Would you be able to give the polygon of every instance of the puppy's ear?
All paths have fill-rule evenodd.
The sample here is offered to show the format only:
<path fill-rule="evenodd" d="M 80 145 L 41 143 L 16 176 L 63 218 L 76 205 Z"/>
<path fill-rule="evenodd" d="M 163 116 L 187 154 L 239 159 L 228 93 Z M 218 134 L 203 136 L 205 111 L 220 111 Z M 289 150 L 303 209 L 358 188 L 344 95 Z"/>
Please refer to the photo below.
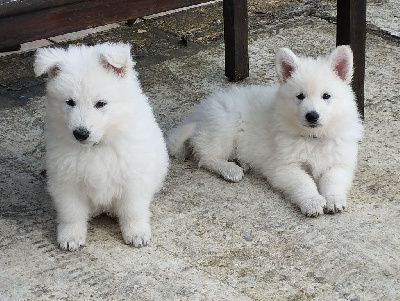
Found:
<path fill-rule="evenodd" d="M 130 69 L 134 66 L 134 62 L 132 60 L 130 51 L 132 47 L 128 44 L 119 43 L 119 44 L 106 43 L 101 46 L 100 55 L 100 64 L 106 69 L 112 72 L 116 75 L 120 77 L 125 77 Z"/>
<path fill-rule="evenodd" d="M 47 73 L 50 79 L 56 77 L 60 70 L 60 63 L 63 59 L 63 56 L 65 52 L 63 49 L 57 48 L 39 48 L 36 52 L 34 64 L 34 72 L 37 77 L 43 74 Z"/>
<path fill-rule="evenodd" d="M 341 80 L 348 84 L 350 83 L 352 78 L 353 72 L 353 54 L 351 48 L 346 45 L 342 45 L 344 46 L 339 46 L 335 48 L 333 52 L 329 55 L 328 60 L 331 66 L 331 68 L 338 76 Z"/>
<path fill-rule="evenodd" d="M 277 50 L 275 57 L 276 72 L 277 72 L 279 82 L 284 82 L 290 77 L 297 67 L 299 62 L 299 59 L 290 49 L 286 48 L 281 48 Z"/>

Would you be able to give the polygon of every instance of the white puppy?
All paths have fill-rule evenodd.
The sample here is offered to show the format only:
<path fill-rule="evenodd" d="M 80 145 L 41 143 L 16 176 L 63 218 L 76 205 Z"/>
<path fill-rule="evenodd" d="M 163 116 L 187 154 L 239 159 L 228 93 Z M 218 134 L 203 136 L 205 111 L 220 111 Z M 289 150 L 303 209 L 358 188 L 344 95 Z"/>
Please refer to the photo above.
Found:
<path fill-rule="evenodd" d="M 151 235 L 149 206 L 154 194 L 161 186 L 167 172 L 168 164 L 168 155 L 162 134 L 156 122 L 147 98 L 142 92 L 130 53 L 130 45 L 105 43 L 95 46 L 71 46 L 67 49 L 38 49 L 34 69 L 37 76 L 48 72 L 45 133 L 46 145 L 46 157 L 49 191 L 54 200 L 58 216 L 58 243 L 62 249 L 74 250 L 85 244 L 88 218 L 102 212 L 109 212 L 118 216 L 124 241 L 137 247 L 145 245 L 149 242 Z"/>
<path fill-rule="evenodd" d="M 299 206 L 302 212 L 308 216 L 317 216 L 326 212 L 341 212 L 346 206 L 346 196 L 352 182 L 357 158 L 358 140 L 362 138 L 363 127 L 359 116 L 350 84 L 353 72 L 353 61 L 351 49 L 347 46 L 339 46 L 328 56 L 315 59 L 298 57 L 288 49 L 279 49 L 276 54 L 276 69 L 280 83 L 280 86 L 270 86 L 234 87 L 227 91 L 217 92 L 204 99 L 181 124 L 169 132 L 167 140 L 168 149 L 172 156 L 184 158 L 192 151 L 201 166 L 220 175 L 227 180 L 236 182 L 242 179 L 245 170 L 249 167 L 258 171 L 267 178 L 276 189 L 283 191 L 286 196 Z"/>

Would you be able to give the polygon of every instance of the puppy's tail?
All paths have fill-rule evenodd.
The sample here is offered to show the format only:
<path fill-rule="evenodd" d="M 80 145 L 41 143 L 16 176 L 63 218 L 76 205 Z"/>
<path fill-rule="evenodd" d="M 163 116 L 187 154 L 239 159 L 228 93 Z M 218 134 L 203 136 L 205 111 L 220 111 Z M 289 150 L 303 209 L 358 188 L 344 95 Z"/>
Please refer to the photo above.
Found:
<path fill-rule="evenodd" d="M 181 160 L 184 160 L 188 155 L 190 151 L 189 143 L 189 139 L 193 134 L 196 127 L 196 122 L 188 122 L 190 123 L 183 122 L 183 123 L 172 129 L 167 133 L 167 137 L 166 139 L 168 151 L 171 156 Z"/>

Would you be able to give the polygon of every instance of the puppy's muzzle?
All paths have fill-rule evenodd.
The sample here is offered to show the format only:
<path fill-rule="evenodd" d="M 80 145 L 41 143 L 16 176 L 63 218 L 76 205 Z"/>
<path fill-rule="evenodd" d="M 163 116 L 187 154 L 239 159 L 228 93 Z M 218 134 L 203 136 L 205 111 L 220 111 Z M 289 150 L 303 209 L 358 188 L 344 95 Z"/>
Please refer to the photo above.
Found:
<path fill-rule="evenodd" d="M 305 119 L 307 120 L 309 126 L 312 127 L 318 127 L 319 125 L 318 121 L 320 116 L 319 116 L 318 112 L 314 111 L 310 111 L 305 115 Z"/>
<path fill-rule="evenodd" d="M 81 142 L 85 142 L 90 135 L 90 133 L 86 128 L 80 127 L 74 130 L 73 129 L 73 134 L 76 140 L 77 140 Z"/>

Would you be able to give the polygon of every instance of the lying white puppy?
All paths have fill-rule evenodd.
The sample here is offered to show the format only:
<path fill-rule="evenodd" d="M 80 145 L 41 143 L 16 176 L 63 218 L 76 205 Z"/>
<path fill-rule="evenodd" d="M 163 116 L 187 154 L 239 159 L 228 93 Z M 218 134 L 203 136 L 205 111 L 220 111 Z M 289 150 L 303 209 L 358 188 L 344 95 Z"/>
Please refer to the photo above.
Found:
<path fill-rule="evenodd" d="M 168 133 L 167 143 L 170 154 L 184 159 L 191 152 L 197 157 L 200 166 L 212 171 L 233 182 L 241 180 L 248 166 L 264 175 L 274 187 L 281 191 L 298 206 L 306 216 L 317 216 L 326 212 L 340 212 L 346 207 L 346 195 L 351 185 L 357 159 L 358 140 L 362 137 L 363 127 L 359 116 L 350 84 L 353 72 L 353 58 L 351 50 L 348 46 L 339 46 L 328 56 L 315 59 L 298 57 L 288 49 L 279 49 L 276 54 L 276 69 L 280 82 L 279 86 L 234 87 L 228 90 L 212 94 L 194 107 L 191 114 L 179 125 Z"/>

